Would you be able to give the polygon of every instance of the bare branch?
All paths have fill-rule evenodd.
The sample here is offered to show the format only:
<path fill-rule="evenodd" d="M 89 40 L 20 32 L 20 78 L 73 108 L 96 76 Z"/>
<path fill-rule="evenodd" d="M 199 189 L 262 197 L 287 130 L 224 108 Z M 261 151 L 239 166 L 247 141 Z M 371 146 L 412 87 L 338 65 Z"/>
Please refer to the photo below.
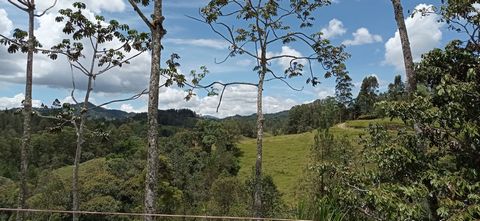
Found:
<path fill-rule="evenodd" d="M 292 90 L 297 91 L 303 91 L 304 87 L 302 85 L 302 88 L 296 88 L 289 83 L 289 82 L 285 80 L 287 78 L 283 77 L 280 77 L 276 75 L 273 71 L 269 70 L 269 73 L 271 73 L 273 77 L 274 78 L 267 79 L 264 81 L 268 82 L 276 80 L 280 80 L 281 81 L 288 87 Z"/>
<path fill-rule="evenodd" d="M 216 110 L 217 114 L 218 112 L 222 102 L 224 93 L 226 89 L 226 86 L 224 86 L 221 93 L 218 104 Z"/>
<path fill-rule="evenodd" d="M 37 14 L 34 15 L 37 17 L 41 17 L 42 16 L 48 11 L 54 7 L 55 7 L 55 6 L 57 2 L 57 0 L 55 0 L 53 4 L 42 12 L 43 13 Z"/>
<path fill-rule="evenodd" d="M 131 60 L 137 57 L 146 51 L 147 50 L 143 50 L 141 51 L 140 51 L 136 54 L 132 56 L 127 59 L 123 60 L 117 64 L 113 65 L 108 65 L 107 68 L 104 69 L 93 75 L 96 76 L 100 75 L 116 67 L 129 62 Z"/>
<path fill-rule="evenodd" d="M 218 35 L 223 39 L 229 43 L 232 51 L 231 54 L 237 53 L 234 51 L 237 50 L 250 56 L 258 60 L 260 59 L 258 56 L 248 51 L 243 48 L 244 44 L 241 46 L 237 45 L 237 44 L 233 35 L 233 31 L 232 28 L 225 24 L 220 22 L 214 24 L 221 26 L 225 28 L 229 36 L 230 37 L 228 37 L 216 29 L 214 25 L 194 17 L 190 16 L 187 15 L 187 17 L 205 24 L 209 25 L 212 31 Z"/>
<path fill-rule="evenodd" d="M 40 114 L 38 111 L 34 111 L 35 116 L 46 119 L 56 120 L 64 122 L 71 123 L 72 121 L 72 120 L 60 118 L 59 117 L 44 115 Z"/>
<path fill-rule="evenodd" d="M 11 0 L 8 0 L 9 4 L 10 3 L 19 9 L 23 11 L 28 12 L 29 9 L 28 8 L 28 5 L 25 5 L 25 4 L 20 1 L 19 1 L 22 5 L 23 3 L 25 7 L 26 6 L 27 8 L 25 8 L 16 3 Z"/>
<path fill-rule="evenodd" d="M 70 62 L 71 73 L 72 81 L 72 85 L 71 96 L 73 100 L 77 105 L 78 103 L 78 102 L 75 97 L 74 95 L 75 89 L 76 91 L 76 86 L 74 76 L 73 68 L 73 64 Z"/>
<path fill-rule="evenodd" d="M 153 30 L 153 25 L 150 21 L 144 14 L 138 6 L 133 0 L 128 0 L 131 5 L 133 8 L 141 18 L 144 22 L 149 28 L 151 30 Z"/>
<path fill-rule="evenodd" d="M 92 110 L 111 104 L 114 103 L 124 102 L 138 99 L 139 98 L 146 94 L 147 94 L 150 92 L 146 89 L 145 89 L 139 93 L 127 98 L 123 99 L 111 100 L 113 101 L 106 102 L 102 104 L 96 106 L 92 108 L 89 109 Z"/>

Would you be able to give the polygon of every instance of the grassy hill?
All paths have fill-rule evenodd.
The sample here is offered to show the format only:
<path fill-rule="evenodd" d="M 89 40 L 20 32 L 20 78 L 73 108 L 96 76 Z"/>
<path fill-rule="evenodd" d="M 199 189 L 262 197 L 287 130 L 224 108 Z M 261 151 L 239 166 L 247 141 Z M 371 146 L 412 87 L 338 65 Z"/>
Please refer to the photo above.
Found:
<path fill-rule="evenodd" d="M 309 152 L 313 143 L 315 132 L 308 132 L 306 133 L 289 135 L 275 136 L 269 136 L 264 138 L 263 162 L 263 169 L 264 173 L 272 176 L 278 188 L 284 195 L 285 202 L 294 202 L 295 198 L 295 193 L 304 174 L 305 169 L 309 160 Z M 335 136 L 348 138 L 355 147 L 361 148 L 358 144 L 360 134 L 365 133 L 363 130 L 371 124 L 379 124 L 391 129 L 403 125 L 400 121 L 396 120 L 391 121 L 388 119 L 378 119 L 376 120 L 370 120 L 350 121 L 337 125 L 330 130 Z M 239 147 L 244 153 L 240 161 L 241 167 L 239 176 L 244 179 L 253 174 L 253 169 L 256 157 L 256 139 L 245 139 L 240 140 Z"/>

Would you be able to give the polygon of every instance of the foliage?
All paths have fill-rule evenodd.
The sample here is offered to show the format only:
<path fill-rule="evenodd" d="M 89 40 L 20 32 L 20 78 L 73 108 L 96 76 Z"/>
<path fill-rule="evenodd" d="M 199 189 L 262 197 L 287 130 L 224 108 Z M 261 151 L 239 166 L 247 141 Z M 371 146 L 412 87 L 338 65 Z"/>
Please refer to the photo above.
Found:
<path fill-rule="evenodd" d="M 300 181 L 306 176 L 305 169 L 309 164 L 310 149 L 312 146 L 316 132 L 306 132 L 308 133 L 286 135 L 266 137 L 264 144 L 264 157 L 265 173 L 271 175 L 276 185 L 283 196 L 284 201 L 289 205 L 293 205 L 301 199 L 300 196 L 307 190 L 300 185 Z M 241 139 L 238 145 L 243 154 L 240 158 L 240 170 L 238 175 L 240 179 L 248 179 L 251 174 L 251 166 L 255 162 L 256 156 L 255 139 Z M 346 128 L 333 127 L 329 131 L 337 137 L 344 137 L 352 142 L 355 148 L 355 153 L 359 152 L 358 140 L 358 136 L 364 132 L 359 129 L 344 127 Z"/>
<path fill-rule="evenodd" d="M 342 104 L 339 104 L 334 98 L 330 97 L 328 98 L 314 101 L 313 103 L 294 106 L 289 112 L 289 117 L 286 130 L 289 134 L 296 133 L 301 133 L 313 130 L 315 128 L 328 128 L 341 121 L 341 114 Z"/>
<path fill-rule="evenodd" d="M 429 219 L 470 220 L 480 218 L 479 197 L 480 190 L 479 165 L 480 156 L 478 150 L 480 144 L 478 115 L 479 115 L 480 96 L 479 59 L 472 47 L 464 46 L 458 41 L 452 41 L 444 50 L 436 49 L 424 55 L 421 63 L 417 67 L 419 86 L 425 88 L 408 100 L 381 103 L 388 116 L 401 119 L 411 130 L 400 130 L 395 134 L 389 133 L 381 126 L 370 126 L 369 136 L 365 138 L 363 159 L 364 165 L 372 165 L 367 170 L 355 173 L 346 173 L 341 179 L 352 185 L 340 191 L 345 204 L 357 208 L 353 214 L 383 219 Z M 415 124 L 417 129 L 415 133 L 411 132 Z"/>
<path fill-rule="evenodd" d="M 340 210 L 335 203 L 331 200 L 325 199 L 314 201 L 303 201 L 299 202 L 295 210 L 295 218 L 302 220 L 325 221 L 340 221 L 345 220 L 345 213 Z"/>
<path fill-rule="evenodd" d="M 273 181 L 272 177 L 267 175 L 262 175 L 260 182 L 262 189 L 261 195 L 262 203 L 260 213 L 262 217 L 280 217 L 285 216 L 285 212 L 286 206 L 282 199 L 282 194 L 278 190 L 276 186 Z M 247 189 L 247 192 L 250 196 L 249 205 L 254 206 L 254 196 L 255 184 L 254 180 L 255 178 L 252 172 L 252 176 L 248 179 L 247 179 L 245 184 Z"/>
<path fill-rule="evenodd" d="M 240 156 L 240 152 L 235 145 L 234 136 L 227 133 L 227 132 L 220 123 L 212 121 L 199 121 L 193 131 L 179 133 L 172 137 L 163 141 L 164 145 L 162 151 L 167 158 L 168 162 L 173 171 L 172 178 L 173 185 L 177 188 L 182 191 L 181 205 L 179 205 L 179 211 L 185 214 L 193 213 L 196 214 L 202 212 L 205 205 L 210 199 L 211 195 L 210 193 L 213 183 L 220 177 L 225 175 L 230 176 L 236 175 L 239 169 L 238 157 Z M 221 208 L 216 212 L 222 212 Z"/>
<path fill-rule="evenodd" d="M 377 78 L 373 75 L 364 78 L 361 85 L 360 90 L 355 102 L 355 114 L 357 117 L 361 115 L 368 115 L 373 114 L 374 108 L 374 104 L 376 103 L 377 99 L 377 95 L 378 91 L 377 90 L 379 86 Z"/>
<path fill-rule="evenodd" d="M 248 196 L 245 185 L 236 177 L 222 175 L 214 183 L 213 181 L 210 192 L 211 197 L 207 205 L 208 211 L 213 215 L 219 215 L 242 216 L 249 216 L 248 209 L 249 207 L 248 202 Z"/>

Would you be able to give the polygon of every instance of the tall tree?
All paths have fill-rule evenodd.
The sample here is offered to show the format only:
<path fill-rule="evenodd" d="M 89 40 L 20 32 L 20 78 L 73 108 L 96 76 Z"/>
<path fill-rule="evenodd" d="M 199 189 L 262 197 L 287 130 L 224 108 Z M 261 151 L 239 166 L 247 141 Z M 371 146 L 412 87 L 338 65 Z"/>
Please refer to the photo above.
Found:
<path fill-rule="evenodd" d="M 343 51 L 343 47 L 333 47 L 328 40 L 323 38 L 321 32 L 309 35 L 301 31 L 292 30 L 293 25 L 302 28 L 310 28 L 314 19 L 312 12 L 322 6 L 330 4 L 330 0 L 314 0 L 310 1 L 300 0 L 271 0 L 267 1 L 257 0 L 236 1 L 210 0 L 207 6 L 201 9 L 202 21 L 208 24 L 211 29 L 230 45 L 230 52 L 225 60 L 236 55 L 246 55 L 254 59 L 257 64 L 253 70 L 258 74 L 257 93 L 257 151 L 254 182 L 255 182 L 253 213 L 255 217 L 263 217 L 261 194 L 263 137 L 264 131 L 263 98 L 264 84 L 266 80 L 281 80 L 293 89 L 286 80 L 291 77 L 303 75 L 304 64 L 309 64 L 310 76 L 306 82 L 315 85 L 319 83 L 312 70 L 311 61 L 319 61 L 327 72 L 324 76 L 329 77 L 334 73 L 335 67 L 349 56 Z M 286 45 L 295 41 L 305 44 L 313 53 L 308 56 L 298 56 L 290 54 L 267 55 L 274 47 Z M 290 60 L 290 66 L 279 75 L 270 68 L 271 62 L 279 59 Z M 288 25 L 289 21 L 299 21 L 295 24 Z M 235 25 L 227 23 L 233 21 Z"/>
<path fill-rule="evenodd" d="M 85 89 L 85 94 L 83 98 L 83 103 L 78 103 L 75 97 L 75 82 L 72 82 L 73 88 L 71 94 L 72 98 L 77 105 L 81 106 L 80 110 L 75 112 L 69 104 L 63 104 L 63 114 L 58 119 L 71 123 L 75 127 L 77 139 L 72 179 L 72 211 L 78 211 L 80 202 L 78 173 L 81 159 L 82 149 L 84 145 L 87 116 L 89 110 L 97 107 L 92 107 L 90 103 L 90 98 L 94 89 L 94 83 L 96 79 L 114 68 L 117 68 L 130 63 L 135 58 L 147 50 L 147 46 L 149 39 L 149 35 L 132 30 L 127 25 L 121 24 L 114 20 L 106 22 L 104 17 L 96 15 L 94 20 L 90 20 L 83 12 L 87 7 L 84 3 L 77 2 L 73 4 L 73 9 L 63 9 L 59 11 L 60 16 L 56 17 L 56 21 L 64 23 L 63 32 L 72 37 L 64 40 L 60 44 L 53 46 L 51 50 L 43 52 L 48 54 L 51 59 L 56 59 L 59 54 L 66 55 L 71 66 L 87 78 L 87 85 Z M 117 100 L 106 103 L 98 106 L 103 106 L 109 103 L 135 99 L 144 94 L 146 89 L 138 94 L 127 99 Z M 91 55 L 85 51 L 84 42 L 92 47 Z M 78 221 L 80 216 L 74 213 L 73 220 Z M 108 43 L 119 44 L 109 49 Z"/>
<path fill-rule="evenodd" d="M 346 69 L 345 65 L 339 65 L 338 67 L 336 83 L 335 92 L 337 102 L 341 104 L 342 108 L 342 112 L 343 113 L 339 114 L 340 118 L 340 122 L 341 122 L 345 119 L 344 116 L 345 114 L 348 118 L 349 109 L 352 105 L 353 103 L 353 99 L 352 88 L 354 85 L 352 84 L 352 80 L 348 74 L 348 70 L 347 72 Z"/>
<path fill-rule="evenodd" d="M 55 6 L 57 1 L 55 0 L 52 5 L 43 11 L 37 14 L 36 9 L 35 0 L 8 0 L 9 3 L 28 14 L 28 33 L 16 29 L 14 37 L 18 40 L 25 37 L 25 33 L 28 37 L 26 45 L 21 45 L 22 51 L 27 52 L 26 77 L 25 82 L 25 98 L 22 103 L 23 105 L 23 132 L 22 141 L 20 149 L 21 154 L 20 171 L 20 191 L 18 201 L 18 208 L 21 209 L 26 208 L 26 199 L 28 194 L 27 183 L 28 155 L 28 151 L 31 145 L 31 131 L 32 109 L 32 96 L 33 74 L 33 56 L 37 42 L 34 31 L 35 29 L 35 17 L 41 17 L 49 10 Z M 10 44 L 9 53 L 10 52 L 17 52 L 19 44 L 11 44 L 13 42 L 5 36 L 1 36 L 4 44 Z M 25 215 L 21 212 L 17 212 L 17 220 L 23 220 Z"/>
<path fill-rule="evenodd" d="M 387 96 L 388 94 L 388 99 L 393 101 L 395 100 L 399 100 L 404 96 L 405 90 L 405 85 L 403 81 L 402 80 L 401 75 L 396 75 L 394 79 L 394 82 L 388 85 L 388 91 Z"/>
<path fill-rule="evenodd" d="M 364 78 L 358 95 L 356 101 L 357 110 L 359 111 L 359 114 L 370 114 L 373 112 L 373 108 L 376 101 L 377 95 L 377 90 L 379 86 L 378 82 L 376 77 L 372 75 Z"/>
<path fill-rule="evenodd" d="M 134 9 L 150 30 L 152 38 L 151 47 L 151 64 L 149 88 L 149 94 L 147 118 L 148 118 L 148 129 L 147 170 L 145 184 L 144 212 L 147 214 L 152 214 L 156 212 L 156 188 L 158 180 L 158 132 L 158 123 L 157 119 L 158 115 L 160 70 L 161 55 L 162 49 L 162 39 L 166 33 L 166 31 L 163 27 L 164 16 L 162 10 L 162 0 L 152 0 L 154 6 L 153 11 L 152 20 L 148 19 L 138 6 L 139 2 L 144 6 L 148 6 L 151 1 L 149 0 L 129 0 L 129 2 Z M 149 221 L 154 220 L 154 217 L 149 216 L 145 216 L 144 220 Z"/>
<path fill-rule="evenodd" d="M 416 79 L 413 60 L 407 29 L 405 23 L 403 12 L 403 8 L 400 0 L 391 0 L 393 5 L 395 17 L 401 41 L 402 48 L 404 60 L 405 69 L 407 78 L 407 90 L 410 94 L 416 90 Z"/>
<path fill-rule="evenodd" d="M 167 67 L 162 69 L 160 65 L 162 49 L 162 40 L 167 32 L 162 25 L 165 19 L 163 13 L 162 0 L 128 0 L 133 9 L 144 22 L 149 29 L 151 37 L 151 41 L 149 47 L 151 51 L 151 65 L 149 87 L 149 96 L 147 116 L 148 120 L 148 133 L 147 166 L 145 186 L 144 212 L 147 214 L 154 214 L 156 211 L 156 198 L 158 182 L 159 158 L 158 147 L 159 143 L 158 130 L 159 126 L 158 119 L 159 93 L 159 88 L 172 86 L 175 82 L 178 87 L 189 86 L 185 99 L 188 101 L 194 95 L 193 90 L 196 88 L 202 88 L 199 84 L 208 72 L 205 66 L 200 67 L 201 72 L 191 71 L 191 83 L 187 82 L 186 77 L 177 70 L 180 65 L 177 61 L 180 57 L 176 54 L 172 54 L 166 62 Z M 153 1 L 153 13 L 150 21 L 138 5 L 145 7 L 149 6 Z M 166 78 L 166 82 L 160 86 L 160 76 Z M 144 220 L 149 221 L 155 218 L 152 216 L 145 216 Z"/>

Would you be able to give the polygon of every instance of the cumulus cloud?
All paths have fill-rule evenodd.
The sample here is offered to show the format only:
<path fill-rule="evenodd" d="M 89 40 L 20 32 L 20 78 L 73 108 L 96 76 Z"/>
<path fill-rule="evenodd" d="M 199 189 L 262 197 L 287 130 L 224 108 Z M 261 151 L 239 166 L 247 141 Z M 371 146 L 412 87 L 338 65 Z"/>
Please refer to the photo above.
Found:
<path fill-rule="evenodd" d="M 441 29 L 444 24 L 437 22 L 439 18 L 439 15 L 433 14 L 426 16 L 422 16 L 419 12 L 412 17 L 408 17 L 405 21 L 412 51 L 413 58 L 415 62 L 420 60 L 422 54 L 431 50 L 439 45 L 442 38 L 442 33 Z M 392 38 L 389 39 L 385 44 L 385 57 L 384 64 L 393 65 L 398 71 L 404 71 L 404 64 L 400 36 L 398 30 L 397 30 Z M 432 5 L 418 4 L 415 9 L 430 8 Z"/>
<path fill-rule="evenodd" d="M 150 56 L 147 52 L 132 60 L 130 65 L 125 65 L 121 68 L 115 68 L 97 78 L 94 85 L 94 91 L 114 93 L 114 92 L 133 93 L 138 92 L 146 88 L 148 84 L 148 76 L 149 70 L 148 65 L 144 65 L 150 63 Z M 34 84 L 48 86 L 54 88 L 61 88 L 72 89 L 72 73 L 69 65 L 67 61 L 63 56 L 59 56 L 59 59 L 53 61 L 41 54 L 36 54 L 34 62 Z M 4 48 L 0 48 L 0 65 L 3 67 L 0 70 L 0 80 L 12 83 L 24 83 L 26 56 L 20 53 L 14 54 L 8 54 Z M 62 33 L 62 24 L 55 22 L 56 13 L 49 13 L 37 19 L 36 36 L 45 48 L 49 48 L 68 37 Z M 73 77 L 74 77 L 77 89 L 85 89 L 87 81 L 84 75 L 74 71 Z M 122 43 L 118 42 L 111 42 L 99 46 L 102 48 L 118 47 Z M 91 45 L 85 41 L 86 49 L 86 58 L 91 57 L 92 51 L 88 46 Z M 85 10 L 85 14 L 91 18 L 95 15 L 89 10 Z M 83 59 L 84 65 L 89 66 L 90 60 Z M 100 10 L 103 6 L 99 2 L 97 5 Z M 136 52 L 131 51 L 130 55 Z M 115 8 L 109 8 L 111 11 Z"/>
<path fill-rule="evenodd" d="M 216 49 L 227 49 L 229 45 L 227 42 L 221 40 L 215 39 L 185 39 L 173 38 L 169 38 L 164 40 L 165 43 L 170 43 L 178 45 L 184 45 L 200 47 L 204 47 Z"/>
<path fill-rule="evenodd" d="M 303 55 L 298 51 L 288 46 L 282 46 L 281 51 L 279 52 L 267 52 L 267 58 L 271 58 L 276 56 L 280 56 L 287 55 L 295 57 L 302 57 Z M 284 71 L 290 67 L 290 64 L 293 59 L 290 57 L 281 57 L 283 58 L 275 59 L 276 64 L 280 65 Z M 295 60 L 295 62 L 305 65 L 307 61 L 303 60 Z"/>
<path fill-rule="evenodd" d="M 327 87 L 315 87 L 314 89 L 315 95 L 318 97 L 315 99 L 326 99 L 324 98 L 335 96 L 335 88 Z"/>
<path fill-rule="evenodd" d="M 160 109 L 171 109 L 188 108 L 202 115 L 207 115 L 219 117 L 224 117 L 236 115 L 247 115 L 256 113 L 257 88 L 246 85 L 239 85 L 228 87 L 225 92 L 218 113 L 216 111 L 219 100 L 219 96 L 203 97 L 195 96 L 189 101 L 185 101 L 186 92 L 176 88 L 162 88 L 160 94 Z M 273 113 L 289 109 L 299 103 L 292 99 L 286 99 L 270 96 L 264 96 L 264 113 Z M 144 112 L 148 109 L 146 106 L 136 107 L 130 104 L 122 104 L 120 109 L 127 112 Z"/>
<path fill-rule="evenodd" d="M 5 109 L 18 108 L 22 106 L 22 102 L 25 98 L 25 94 L 24 96 L 23 92 L 12 97 L 0 97 L 0 108 L 1 110 Z M 40 107 L 41 105 L 41 101 L 37 100 L 32 100 L 32 103 L 33 107 Z"/>
<path fill-rule="evenodd" d="M 383 41 L 382 37 L 380 35 L 372 34 L 371 34 L 367 28 L 366 28 L 363 27 L 358 29 L 352 34 L 354 38 L 352 39 L 347 40 L 343 41 L 343 44 L 349 46 L 361 45 L 374 43 Z"/>
<path fill-rule="evenodd" d="M 321 31 L 323 33 L 323 37 L 328 39 L 343 35 L 347 31 L 343 24 L 343 22 L 337 19 L 333 19 L 329 21 L 328 27 L 322 28 Z"/>
<path fill-rule="evenodd" d="M 123 112 L 133 113 L 131 112 L 136 113 L 146 112 L 147 111 L 147 107 L 145 106 L 146 107 L 136 108 L 134 107 L 130 104 L 123 104 L 120 106 L 120 110 L 125 111 Z"/>
<path fill-rule="evenodd" d="M 0 8 L 0 34 L 7 35 L 9 35 L 12 29 L 13 24 L 11 20 L 8 18 L 8 14 L 5 10 Z"/>

